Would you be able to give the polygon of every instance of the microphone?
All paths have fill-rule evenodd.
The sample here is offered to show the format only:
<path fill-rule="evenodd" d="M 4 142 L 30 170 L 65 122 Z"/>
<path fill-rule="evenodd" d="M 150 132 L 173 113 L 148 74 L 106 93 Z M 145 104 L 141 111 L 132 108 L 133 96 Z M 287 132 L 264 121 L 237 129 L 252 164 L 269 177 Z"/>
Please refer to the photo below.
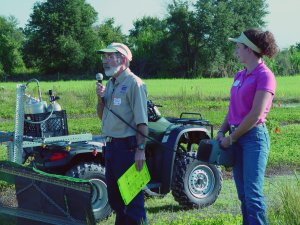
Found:
<path fill-rule="evenodd" d="M 96 80 L 98 80 L 98 83 L 102 84 L 103 76 L 103 74 L 101 73 L 97 73 L 96 76 Z"/>
<path fill-rule="evenodd" d="M 97 73 L 96 75 L 96 79 L 98 82 L 98 83 L 102 84 L 103 76 L 103 74 L 101 73 Z M 101 97 L 102 103 L 105 104 L 105 102 L 104 97 Z"/>

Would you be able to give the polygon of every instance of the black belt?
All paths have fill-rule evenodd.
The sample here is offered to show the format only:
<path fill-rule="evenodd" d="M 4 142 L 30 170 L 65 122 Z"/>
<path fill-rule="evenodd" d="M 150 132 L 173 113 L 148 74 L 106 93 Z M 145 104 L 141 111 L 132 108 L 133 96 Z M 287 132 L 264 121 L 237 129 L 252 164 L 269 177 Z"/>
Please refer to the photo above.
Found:
<path fill-rule="evenodd" d="M 229 125 L 229 130 L 231 133 L 235 131 L 238 127 L 240 125 Z M 264 123 L 260 123 L 258 124 L 257 124 L 253 127 L 263 126 L 266 124 Z"/>
<path fill-rule="evenodd" d="M 129 141 L 130 139 L 131 138 L 135 136 L 123 137 L 118 138 L 112 137 L 107 136 L 106 138 L 106 142 L 108 143 L 112 142 L 125 141 Z"/>

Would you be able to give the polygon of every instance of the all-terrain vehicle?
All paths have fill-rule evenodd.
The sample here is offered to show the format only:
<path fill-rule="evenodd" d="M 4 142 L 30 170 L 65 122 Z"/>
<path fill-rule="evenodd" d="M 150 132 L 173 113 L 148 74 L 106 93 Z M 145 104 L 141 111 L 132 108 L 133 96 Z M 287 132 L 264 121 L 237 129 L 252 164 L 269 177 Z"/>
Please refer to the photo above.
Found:
<path fill-rule="evenodd" d="M 214 203 L 220 192 L 222 184 L 222 174 L 219 167 L 205 163 L 196 159 L 196 154 L 198 149 L 198 145 L 201 140 L 212 138 L 213 132 L 213 126 L 198 113 L 182 113 L 179 118 L 168 118 L 161 115 L 156 105 L 152 102 L 148 100 L 149 137 L 146 146 L 146 162 L 152 179 L 144 190 L 147 195 L 156 195 L 163 196 L 171 191 L 174 198 L 179 204 L 187 208 L 197 207 L 198 208 L 205 207 Z M 96 219 L 100 220 L 110 215 L 112 211 L 108 203 L 107 193 L 105 179 L 105 168 L 102 148 L 105 144 L 105 138 L 100 135 L 93 137 L 91 141 L 82 141 L 72 142 L 72 138 L 67 141 L 57 141 L 46 143 L 40 146 L 30 147 L 23 146 L 23 158 L 24 160 L 31 156 L 33 165 L 39 169 L 51 173 L 59 174 L 86 179 L 90 180 L 93 185 L 92 207 Z M 25 114 L 24 133 L 27 137 L 39 137 L 48 138 L 68 135 L 67 116 L 66 112 L 59 107 L 52 106 L 52 112 L 39 113 L 33 112 Z M 53 98 L 52 93 L 50 93 L 50 101 L 54 102 L 58 98 Z"/>

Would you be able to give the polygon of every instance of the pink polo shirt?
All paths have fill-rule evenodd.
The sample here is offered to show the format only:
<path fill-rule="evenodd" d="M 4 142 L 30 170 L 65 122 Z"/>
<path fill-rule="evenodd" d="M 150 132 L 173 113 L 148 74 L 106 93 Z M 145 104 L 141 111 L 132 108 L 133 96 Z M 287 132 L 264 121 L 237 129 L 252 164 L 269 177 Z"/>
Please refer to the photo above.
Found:
<path fill-rule="evenodd" d="M 257 124 L 265 122 L 268 113 L 272 105 L 272 101 L 275 93 L 276 86 L 276 82 L 275 77 L 271 70 L 262 62 L 253 70 L 250 74 L 246 75 L 246 69 L 239 72 L 235 75 L 234 82 L 231 88 L 230 95 L 230 101 L 228 117 L 228 123 L 231 125 L 239 125 L 245 117 L 250 111 L 252 107 L 253 102 L 256 91 L 260 90 L 270 92 L 272 96 L 267 104 L 265 109 L 259 118 Z"/>

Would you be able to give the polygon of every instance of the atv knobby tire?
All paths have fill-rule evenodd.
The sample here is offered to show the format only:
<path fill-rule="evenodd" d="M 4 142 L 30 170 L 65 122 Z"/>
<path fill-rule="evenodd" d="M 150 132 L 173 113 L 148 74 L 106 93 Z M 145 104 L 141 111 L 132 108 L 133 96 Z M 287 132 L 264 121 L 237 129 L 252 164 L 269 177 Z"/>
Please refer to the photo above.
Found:
<path fill-rule="evenodd" d="M 85 163 L 81 163 L 71 168 L 66 174 L 67 176 L 90 180 L 93 186 L 92 197 L 92 205 L 94 216 L 96 220 L 101 220 L 106 218 L 111 214 L 112 210 L 108 202 L 107 187 L 105 181 L 105 168 L 99 164 L 98 164 L 91 162 L 87 162 Z"/>
<path fill-rule="evenodd" d="M 195 154 L 184 153 L 177 156 L 175 164 L 175 169 L 172 184 L 172 194 L 177 202 L 181 205 L 187 208 L 202 208 L 213 204 L 216 200 L 219 194 L 222 187 L 222 174 L 220 170 L 217 166 L 208 164 L 206 163 L 190 157 L 189 156 L 195 157 Z"/>

